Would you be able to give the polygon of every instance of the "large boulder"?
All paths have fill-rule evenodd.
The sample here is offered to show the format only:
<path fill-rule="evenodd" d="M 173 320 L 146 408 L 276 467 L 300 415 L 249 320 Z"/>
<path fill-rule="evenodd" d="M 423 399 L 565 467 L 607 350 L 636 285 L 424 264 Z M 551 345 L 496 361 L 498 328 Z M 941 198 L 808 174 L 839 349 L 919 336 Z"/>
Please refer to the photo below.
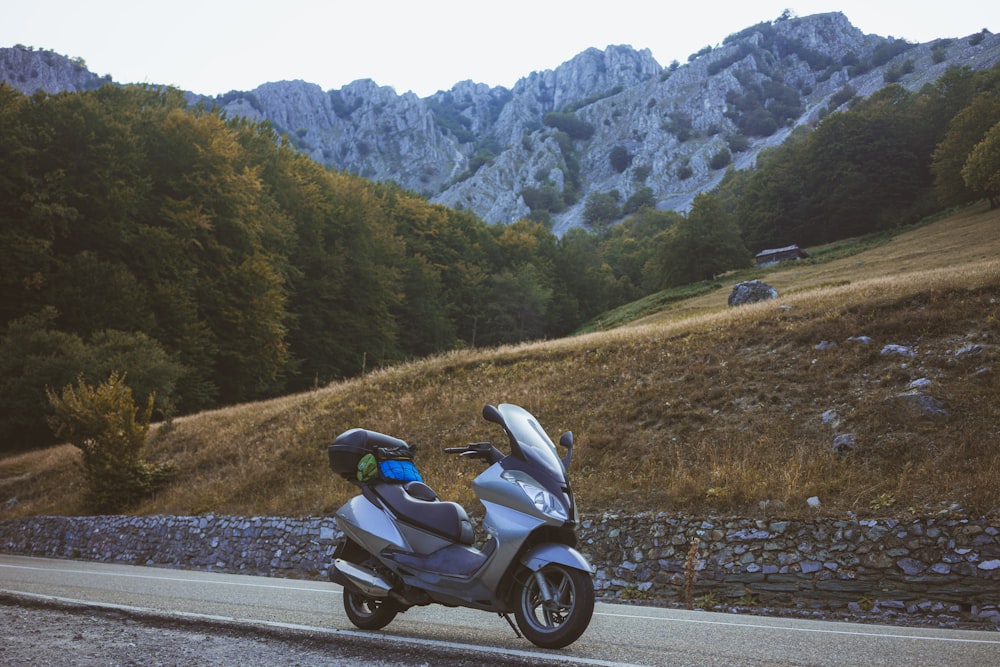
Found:
<path fill-rule="evenodd" d="M 737 306 L 777 298 L 779 295 L 776 289 L 760 280 L 752 280 L 738 283 L 734 286 L 728 300 L 728 306 Z"/>

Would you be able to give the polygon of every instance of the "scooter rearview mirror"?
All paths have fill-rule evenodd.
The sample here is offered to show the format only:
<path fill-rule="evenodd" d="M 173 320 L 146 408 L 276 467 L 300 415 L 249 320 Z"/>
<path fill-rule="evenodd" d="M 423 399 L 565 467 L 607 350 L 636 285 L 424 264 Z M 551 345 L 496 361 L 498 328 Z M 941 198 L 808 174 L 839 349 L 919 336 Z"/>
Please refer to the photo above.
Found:
<path fill-rule="evenodd" d="M 563 466 L 567 470 L 569 469 L 572 458 L 574 441 L 574 437 L 572 431 L 567 431 L 562 434 L 559 440 L 559 444 L 567 450 L 566 454 L 562 459 Z"/>
<path fill-rule="evenodd" d="M 488 421 L 503 425 L 504 423 L 499 411 L 495 407 L 490 404 L 485 404 L 483 410 L 483 417 Z"/>
<path fill-rule="evenodd" d="M 572 449 L 574 444 L 574 436 L 572 431 L 567 431 L 561 435 L 559 440 L 559 444 L 563 447 L 567 449 Z"/>

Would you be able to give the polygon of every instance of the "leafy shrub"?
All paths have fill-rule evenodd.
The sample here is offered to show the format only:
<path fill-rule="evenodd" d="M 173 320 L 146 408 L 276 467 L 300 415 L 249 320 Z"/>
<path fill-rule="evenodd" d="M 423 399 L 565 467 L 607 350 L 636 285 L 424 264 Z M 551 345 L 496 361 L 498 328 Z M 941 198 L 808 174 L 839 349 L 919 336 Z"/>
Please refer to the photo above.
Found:
<path fill-rule="evenodd" d="M 565 111 L 570 113 L 601 100 L 611 97 L 620 93 L 624 90 L 623 86 L 619 85 L 611 88 L 611 89 L 592 95 L 577 102 L 566 106 Z"/>
<path fill-rule="evenodd" d="M 463 107 L 454 102 L 453 96 L 447 94 L 440 100 L 428 99 L 427 103 L 430 108 L 436 124 L 443 130 L 452 134 L 461 143 L 471 143 L 475 141 L 475 135 L 471 130 L 472 120 L 462 114 Z"/>
<path fill-rule="evenodd" d="M 908 59 L 900 65 L 894 65 L 887 68 L 884 73 L 884 81 L 887 83 L 896 83 L 906 74 L 914 72 L 915 66 L 912 59 Z"/>
<path fill-rule="evenodd" d="M 706 55 L 712 52 L 712 46 L 709 45 L 704 47 L 698 51 L 689 55 L 688 58 L 688 62 L 692 62 L 701 56 Z"/>
<path fill-rule="evenodd" d="M 857 93 L 856 89 L 849 85 L 845 85 L 830 98 L 829 107 L 831 110 L 835 110 L 855 97 Z"/>
<path fill-rule="evenodd" d="M 730 151 L 734 153 L 742 152 L 748 150 L 750 146 L 749 140 L 745 135 L 739 134 L 734 134 L 727 137 L 727 143 Z"/>
<path fill-rule="evenodd" d="M 589 139 L 593 136 L 595 129 L 593 125 L 578 118 L 573 113 L 549 112 L 543 117 L 543 123 L 547 126 L 552 127 L 565 133 L 572 139 L 577 140 L 585 140 Z"/>
<path fill-rule="evenodd" d="M 714 169 L 721 169 L 729 165 L 732 160 L 732 154 L 728 148 L 723 148 L 713 155 L 710 160 L 710 166 Z"/>
<path fill-rule="evenodd" d="M 651 172 L 651 167 L 648 165 L 639 165 L 634 168 L 632 176 L 634 181 L 638 183 L 646 182 Z"/>
<path fill-rule="evenodd" d="M 898 55 L 907 51 L 916 45 L 902 39 L 897 40 L 887 40 L 876 46 L 872 53 L 871 60 L 872 66 L 877 67 L 885 64 Z"/>
<path fill-rule="evenodd" d="M 617 144 L 611 151 L 609 155 L 609 160 L 612 167 L 619 173 L 624 172 L 631 164 L 632 158 L 627 149 Z"/>
<path fill-rule="evenodd" d="M 176 387 L 186 369 L 167 353 L 157 341 L 143 334 L 111 330 L 98 331 L 85 340 L 75 334 L 56 330 L 58 311 L 49 305 L 36 313 L 12 321 L 0 335 L 0 404 L 5 408 L 0 413 L 0 453 L 51 443 L 53 436 L 45 421 L 51 407 L 44 388 L 64 386 L 80 376 L 92 380 L 103 378 L 116 368 L 130 368 L 131 385 L 137 396 L 143 397 L 156 392 L 156 411 L 168 417 L 175 409 Z"/>
<path fill-rule="evenodd" d="M 641 188 L 628 198 L 622 209 L 623 214 L 629 215 L 644 207 L 655 208 L 656 202 L 655 194 L 651 188 L 647 186 Z"/>
<path fill-rule="evenodd" d="M 545 185 L 539 188 L 526 187 L 520 193 L 525 203 L 532 212 L 541 211 L 558 212 L 564 209 L 564 201 L 558 190 L 553 185 Z"/>
<path fill-rule="evenodd" d="M 618 204 L 618 192 L 612 192 L 610 193 L 593 193 L 587 197 L 583 217 L 585 224 L 592 226 L 597 226 L 607 224 L 621 217 L 622 211 Z"/>
<path fill-rule="evenodd" d="M 578 157 L 570 136 L 566 132 L 557 131 L 554 135 L 564 163 L 564 175 L 566 179 L 562 196 L 564 202 L 568 205 L 573 205 L 581 188 L 581 169 Z"/>
<path fill-rule="evenodd" d="M 752 49 L 749 45 L 743 44 L 738 47 L 732 54 L 721 58 L 709 64 L 707 70 L 708 75 L 712 76 L 738 62 L 751 53 Z"/>
<path fill-rule="evenodd" d="M 490 150 L 485 148 L 481 148 L 470 158 L 468 168 L 456 178 L 454 182 L 460 182 L 468 179 L 475 175 L 481 167 L 491 163 L 495 159 L 496 155 Z"/>
<path fill-rule="evenodd" d="M 142 413 L 134 404 L 131 390 L 125 383 L 125 375 L 113 371 L 107 381 L 95 387 L 87 385 L 81 377 L 75 386 L 67 385 L 59 395 L 49 389 L 48 396 L 54 411 L 49 423 L 57 437 L 63 437 L 82 451 L 84 475 L 88 484 L 88 500 L 93 509 L 100 512 L 115 512 L 131 506 L 167 482 L 172 475 L 173 467 L 170 463 L 153 464 L 142 459 L 155 397 L 151 394 Z"/>
<path fill-rule="evenodd" d="M 932 60 L 935 64 L 939 64 L 943 62 L 947 59 L 947 49 L 950 44 L 951 40 L 941 40 L 932 47 Z"/>
<path fill-rule="evenodd" d="M 778 128 L 778 123 L 772 114 L 766 108 L 760 107 L 746 115 L 741 126 L 745 134 L 752 136 L 756 136 L 763 137 L 770 136 L 776 132 Z"/>
<path fill-rule="evenodd" d="M 726 116 L 733 120 L 743 133 L 748 136 L 769 136 L 775 132 L 780 125 L 800 115 L 803 110 L 802 100 L 798 92 L 778 81 L 769 80 L 759 84 L 746 80 L 740 82 L 743 86 L 742 91 L 731 90 L 727 95 L 727 107 Z"/>
<path fill-rule="evenodd" d="M 685 113 L 676 111 L 669 114 L 669 121 L 663 124 L 663 129 L 676 135 L 679 142 L 683 143 L 691 138 L 693 127 L 691 117 Z"/>

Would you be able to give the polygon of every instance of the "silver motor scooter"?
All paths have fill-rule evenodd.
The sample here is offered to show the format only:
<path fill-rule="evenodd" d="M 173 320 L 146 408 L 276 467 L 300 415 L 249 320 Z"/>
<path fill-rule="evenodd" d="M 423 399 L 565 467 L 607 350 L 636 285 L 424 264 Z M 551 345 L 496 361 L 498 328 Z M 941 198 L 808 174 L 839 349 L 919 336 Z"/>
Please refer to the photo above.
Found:
<path fill-rule="evenodd" d="M 378 477 L 363 483 L 356 478 L 357 463 L 365 454 L 408 447 L 401 439 L 358 428 L 342 433 L 329 448 L 330 466 L 344 478 L 356 483 L 362 492 L 336 511 L 337 526 L 344 534 L 336 548 L 329 577 L 344 588 L 344 611 L 358 628 L 373 630 L 386 626 L 399 613 L 415 605 L 438 604 L 473 608 L 501 614 L 517 634 L 544 648 L 561 648 L 575 641 L 586 629 L 593 614 L 594 592 L 591 564 L 575 547 L 578 516 L 566 472 L 572 456 L 573 436 L 569 431 L 559 439 L 568 452 L 562 459 L 535 417 L 517 405 L 484 406 L 483 418 L 502 426 L 509 440 L 510 455 L 505 455 L 487 441 L 444 451 L 487 462 L 488 468 L 472 481 L 473 489 L 486 509 L 482 524 L 487 536 L 479 549 L 468 514 L 458 503 L 440 501 L 433 490 L 421 481 L 393 482 Z M 513 612 L 517 626 L 509 618 Z"/>

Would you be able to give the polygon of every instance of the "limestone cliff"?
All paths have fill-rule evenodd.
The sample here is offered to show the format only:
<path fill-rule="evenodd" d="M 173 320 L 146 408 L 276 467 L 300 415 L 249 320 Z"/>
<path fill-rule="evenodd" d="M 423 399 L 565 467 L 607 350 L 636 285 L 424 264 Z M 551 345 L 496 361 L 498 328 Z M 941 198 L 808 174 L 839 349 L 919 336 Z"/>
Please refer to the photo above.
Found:
<path fill-rule="evenodd" d="M 597 194 L 611 195 L 622 202 L 641 194 L 662 209 L 687 210 L 696 194 L 716 185 L 730 163 L 742 169 L 753 165 L 760 150 L 782 143 L 798 125 L 815 125 L 825 114 L 894 82 L 913 90 L 935 80 L 950 67 L 988 68 L 1000 61 L 1000 37 L 986 32 L 916 44 L 862 33 L 839 12 L 761 23 L 726 38 L 721 44 L 692 55 L 687 63 L 661 66 L 648 51 L 621 45 L 588 49 L 553 70 L 530 73 L 509 89 L 464 81 L 425 99 L 362 79 L 330 92 L 305 81 L 271 82 L 254 89 L 201 100 L 221 107 L 227 114 L 266 120 L 316 161 L 378 181 L 392 181 L 448 206 L 470 210 L 491 223 L 507 223 L 528 215 L 550 218 L 556 234 L 582 224 L 587 197 Z M 0 50 L 0 78 L 26 92 L 88 89 L 105 82 L 76 62 L 54 54 L 15 48 Z"/>

